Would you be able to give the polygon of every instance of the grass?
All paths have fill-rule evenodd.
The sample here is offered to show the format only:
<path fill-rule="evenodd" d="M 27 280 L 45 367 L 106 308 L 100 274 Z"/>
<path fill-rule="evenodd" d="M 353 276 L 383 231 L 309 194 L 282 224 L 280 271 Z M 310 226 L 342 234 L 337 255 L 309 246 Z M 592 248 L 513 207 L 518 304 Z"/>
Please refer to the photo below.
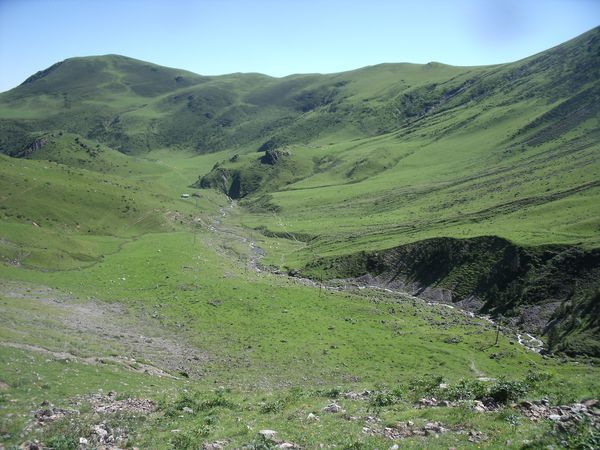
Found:
<path fill-rule="evenodd" d="M 102 304 L 123 306 L 128 313 L 111 321 L 128 331 L 144 326 L 144 336 L 166 336 L 200 350 L 205 356 L 193 378 L 181 378 L 176 368 L 171 369 L 180 381 L 140 374 L 121 364 L 88 365 L 74 360 L 68 363 L 34 352 L 2 347 L 2 382 L 10 387 L 3 393 L 2 428 L 8 444 L 37 437 L 48 443 L 60 438 L 75 440 L 87 435 L 97 419 L 85 412 L 74 422 L 58 421 L 40 434 L 22 432 L 31 412 L 44 399 L 65 407 L 76 395 L 112 390 L 163 402 L 159 413 L 145 418 L 129 414 L 126 420 L 131 443 L 152 448 L 184 448 L 199 440 L 210 442 L 227 438 L 233 447 L 258 441 L 257 430 L 268 428 L 278 430 L 279 437 L 309 447 L 322 443 L 359 443 L 366 449 L 384 445 L 385 437 L 363 435 L 364 419 L 354 422 L 320 412 L 330 400 L 314 390 L 394 388 L 409 386 L 414 379 L 438 373 L 451 383 L 477 376 L 472 369 L 495 376 L 524 379 L 530 370 L 552 374 L 552 380 L 533 396 L 547 395 L 554 402 L 565 402 L 597 395 L 597 368 L 587 364 L 574 365 L 523 351 L 509 335 L 501 339 L 499 347 L 492 347 L 496 332 L 485 322 L 467 318 L 459 312 L 387 296 L 379 292 L 335 293 L 308 287 L 268 273 L 255 273 L 245 268 L 247 245 L 240 240 L 247 231 L 233 229 L 239 237 L 212 231 L 208 228 L 191 229 L 188 219 L 166 230 L 124 235 L 118 249 L 99 249 L 103 256 L 94 263 L 74 271 L 43 271 L 31 264 L 1 266 L 1 278 L 32 292 L 25 298 L 2 295 L 1 341 L 35 345 L 57 352 L 67 351 L 79 357 L 107 358 L 114 354 L 129 355 L 142 362 L 143 349 L 131 350 L 117 333 L 112 336 L 70 334 L 59 324 L 72 314 L 59 305 L 40 303 L 37 286 L 51 286 L 67 303 L 86 306 L 91 299 Z M 410 419 L 420 424 L 434 420 L 482 431 L 491 436 L 486 445 L 492 446 L 510 439 L 516 429 L 500 415 L 476 416 L 466 407 L 457 417 L 455 412 L 414 410 L 409 399 L 380 408 L 378 413 L 385 424 Z M 195 216 L 220 216 L 221 201 L 203 191 L 199 209 L 177 198 L 191 172 L 183 159 L 170 160 L 157 152 L 154 163 L 172 169 L 163 176 L 172 184 L 170 202 Z M 166 414 L 181 403 L 178 396 L 198 396 L 200 404 L 213 398 L 215 386 L 224 386 L 227 403 L 189 413 Z M 373 413 L 368 402 L 339 401 L 349 414 L 363 418 Z M 546 427 L 525 422 L 518 429 L 524 440 L 542 436 Z M 288 240 L 251 235 L 270 251 L 287 246 Z M 435 445 L 458 445 L 466 439 L 455 433 L 440 437 Z M 80 171 L 91 186 L 104 185 L 93 171 Z M 408 446 L 423 446 L 423 437 L 406 440 Z M 306 419 L 310 411 L 322 417 L 316 425 Z M 235 225 L 239 211 L 234 209 L 225 220 Z M 37 161 L 10 160 L 34 169 Z M 161 355 L 146 353 L 156 365 Z M 150 190 L 142 195 L 155 198 Z"/>
<path fill-rule="evenodd" d="M 0 144 L 2 152 L 23 157 L 0 156 L 0 442 L 8 448 L 33 438 L 58 448 L 77 448 L 80 438 L 95 439 L 90 430 L 102 422 L 112 429 L 121 428 L 127 445 L 143 448 L 196 448 L 201 444 L 226 439 L 228 447 L 269 448 L 257 431 L 274 428 L 279 437 L 305 447 L 386 448 L 393 444 L 382 428 L 411 420 L 419 427 L 436 420 L 452 431 L 436 437 L 410 437 L 400 442 L 408 448 L 469 446 L 469 430 L 486 436 L 479 445 L 491 448 L 561 444 L 549 421 L 529 422 L 509 402 L 545 398 L 555 405 L 599 396 L 597 360 L 590 358 L 545 357 L 520 347 L 512 330 L 501 334 L 496 346 L 496 328 L 483 319 L 405 295 L 370 289 L 320 289 L 302 280 L 258 269 L 255 245 L 267 252 L 261 262 L 282 270 L 305 268 L 308 263 L 380 252 L 410 242 L 422 253 L 428 238 L 500 236 L 538 256 L 541 245 L 575 247 L 577 251 L 598 249 L 598 111 L 594 101 L 597 68 L 589 63 L 597 30 L 569 44 L 513 64 L 465 69 L 441 65 L 380 65 L 342 74 L 295 76 L 277 79 L 259 75 L 200 76 L 116 56 L 71 59 L 0 97 Z M 593 346 L 596 294 L 591 291 L 584 304 L 564 303 L 560 310 L 570 325 L 549 337 L 575 350 L 582 344 L 571 332 L 582 329 Z M 149 414 L 98 414 L 85 398 L 101 391 L 155 400 L 158 410 Z M 82 412 L 42 427 L 28 427 L 43 400 Z M 447 282 L 476 287 L 477 272 L 492 265 L 485 253 L 478 262 L 448 268 Z M 476 413 L 470 404 L 484 393 L 501 397 L 509 403 L 494 413 Z M 415 408 L 415 401 L 432 396 L 466 402 L 451 408 Z M 333 415 L 322 410 L 334 399 L 347 412 Z M 282 155 L 274 164 L 265 164 L 263 149 Z M 367 398 L 351 400 L 341 393 L 375 391 Z M 57 86 L 71 86 L 66 96 L 58 94 Z M 223 191 L 241 198 L 231 203 Z M 576 121 L 564 113 L 579 110 Z M 42 148 L 27 147 L 37 138 Z"/>
<path fill-rule="evenodd" d="M 92 365 L 62 361 L 41 362 L 49 357 L 3 346 L 3 382 L 10 387 L 3 395 L 3 433 L 9 435 L 8 443 L 38 436 L 46 442 L 60 436 L 77 440 L 98 420 L 86 413 L 74 422 L 59 421 L 40 434 L 20 434 L 30 411 L 44 399 L 66 407 L 73 397 L 103 389 L 154 399 L 163 405 L 157 414 L 145 418 L 127 415 L 131 443 L 152 448 L 184 448 L 199 439 L 209 443 L 226 437 L 233 447 L 258 441 L 257 431 L 264 428 L 279 430 L 279 437 L 309 447 L 322 443 L 360 443 L 365 449 L 384 445 L 385 438 L 363 434 L 364 417 L 374 414 L 368 402 L 338 400 L 349 415 L 363 418 L 356 422 L 320 412 L 330 400 L 320 391 L 377 389 L 402 390 L 402 402 L 383 405 L 376 414 L 386 423 L 440 421 L 448 425 L 479 430 L 490 436 L 486 444 L 493 447 L 511 438 L 517 430 L 500 414 L 477 416 L 467 407 L 457 412 L 413 410 L 410 390 L 415 381 L 437 373 L 451 384 L 485 374 L 524 380 L 530 371 L 550 374 L 551 379 L 529 394 L 549 397 L 553 403 L 568 402 L 597 395 L 597 370 L 592 363 L 575 365 L 525 352 L 510 336 L 502 337 L 499 347 L 492 347 L 496 331 L 485 322 L 469 318 L 456 311 L 428 306 L 419 301 L 398 299 L 379 292 L 344 293 L 322 292 L 270 274 L 249 272 L 244 268 L 244 245 L 235 245 L 231 237 L 202 228 L 195 233 L 184 228 L 178 231 L 147 233 L 126 242 L 117 253 L 107 254 L 94 265 L 74 271 L 43 272 L 31 267 L 2 266 L 2 278 L 31 293 L 25 298 L 2 295 L 3 320 L 0 324 L 1 340 L 40 346 L 51 351 L 69 351 L 80 356 L 108 357 L 114 353 L 123 354 L 123 342 L 114 337 L 81 337 L 65 333 L 59 322 L 70 318 L 61 306 L 40 303 L 37 286 L 51 286 L 66 302 L 85 305 L 90 301 L 121 305 L 129 312 L 121 317 L 123 329 L 134 329 L 142 323 L 159 334 L 190 343 L 209 357 L 201 363 L 200 378 L 173 380 L 135 373 L 123 365 Z M 543 437 L 546 426 L 524 422 L 517 426 L 523 440 Z M 460 445 L 467 438 L 455 433 L 436 438 L 435 445 Z M 192 397 L 193 415 L 181 412 L 181 398 Z M 416 447 L 424 445 L 423 438 L 411 438 L 405 444 Z M 316 425 L 306 419 L 310 411 L 322 417 Z M 226 403 L 206 403 L 222 394 Z M 212 393 L 215 386 L 224 386 L 224 394 Z M 218 205 L 213 205 L 213 213 L 218 215 Z M 22 378 L 23 370 L 32 374 Z"/>

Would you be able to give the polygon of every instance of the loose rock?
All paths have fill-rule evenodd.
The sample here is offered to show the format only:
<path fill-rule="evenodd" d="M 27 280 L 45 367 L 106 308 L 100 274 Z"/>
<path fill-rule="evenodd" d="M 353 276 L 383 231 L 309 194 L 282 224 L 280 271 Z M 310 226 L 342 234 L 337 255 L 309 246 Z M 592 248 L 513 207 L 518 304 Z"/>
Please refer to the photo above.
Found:
<path fill-rule="evenodd" d="M 265 438 L 270 440 L 274 439 L 277 434 L 277 432 L 273 430 L 263 429 L 265 430 L 260 430 L 258 434 Z"/>
<path fill-rule="evenodd" d="M 343 413 L 344 411 L 341 406 L 334 402 L 335 403 L 331 403 L 325 407 L 323 409 L 324 412 L 334 413 L 338 413 L 342 412 Z"/>

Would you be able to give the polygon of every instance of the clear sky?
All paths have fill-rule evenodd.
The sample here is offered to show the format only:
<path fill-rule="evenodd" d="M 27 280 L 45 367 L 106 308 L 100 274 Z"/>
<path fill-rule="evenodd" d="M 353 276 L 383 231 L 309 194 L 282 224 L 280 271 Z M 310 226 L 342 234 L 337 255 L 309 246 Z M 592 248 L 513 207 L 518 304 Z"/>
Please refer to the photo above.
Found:
<path fill-rule="evenodd" d="M 478 65 L 514 61 L 562 43 L 600 24 L 600 0 L 320 0 L 4 0 L 0 0 L 0 92 L 14 87 L 30 75 L 68 57 L 115 53 L 208 75 L 236 72 L 260 72 L 275 76 L 312 72 L 337 72 L 385 62 L 406 62 L 423 63 L 435 61 L 456 65 Z"/>

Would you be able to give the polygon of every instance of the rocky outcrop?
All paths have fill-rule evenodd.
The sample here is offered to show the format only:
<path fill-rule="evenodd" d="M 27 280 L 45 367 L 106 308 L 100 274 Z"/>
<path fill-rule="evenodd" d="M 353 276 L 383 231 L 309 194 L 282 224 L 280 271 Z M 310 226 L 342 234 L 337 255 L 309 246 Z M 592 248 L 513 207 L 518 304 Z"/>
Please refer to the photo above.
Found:
<path fill-rule="evenodd" d="M 267 149 L 264 154 L 260 159 L 261 164 L 276 165 L 280 159 L 281 159 L 291 155 L 288 151 L 279 149 Z"/>
<path fill-rule="evenodd" d="M 228 161 L 216 164 L 210 172 L 199 179 L 193 186 L 204 189 L 209 188 L 218 189 L 233 199 L 241 199 L 265 189 L 273 190 L 288 177 L 293 170 L 293 165 L 290 161 L 291 152 L 281 149 L 270 148 L 265 150 L 264 155 L 243 165 L 238 165 L 239 156 Z M 279 176 L 283 174 L 287 174 L 280 181 Z"/>
<path fill-rule="evenodd" d="M 37 151 L 41 150 L 48 142 L 47 138 L 43 137 L 40 137 L 35 139 L 19 152 L 13 156 L 20 157 L 26 157 Z"/>

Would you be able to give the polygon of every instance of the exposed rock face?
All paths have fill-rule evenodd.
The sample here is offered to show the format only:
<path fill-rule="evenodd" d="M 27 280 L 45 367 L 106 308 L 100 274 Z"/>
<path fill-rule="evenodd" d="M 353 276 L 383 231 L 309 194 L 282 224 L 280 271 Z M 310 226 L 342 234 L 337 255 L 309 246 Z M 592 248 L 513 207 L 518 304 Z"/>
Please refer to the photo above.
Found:
<path fill-rule="evenodd" d="M 229 161 L 216 164 L 210 172 L 199 179 L 193 186 L 204 189 L 211 188 L 215 188 L 220 190 L 233 199 L 240 199 L 264 189 L 267 185 L 273 188 L 278 174 L 282 171 L 289 171 L 293 170 L 290 160 L 291 153 L 287 150 L 272 148 L 268 148 L 262 157 L 258 158 L 247 165 L 243 167 L 227 165 L 230 163 L 236 163 L 238 158 Z"/>
<path fill-rule="evenodd" d="M 260 158 L 261 163 L 271 165 L 275 165 L 280 159 L 290 155 L 289 151 L 278 149 L 267 149 L 264 156 Z"/>
<path fill-rule="evenodd" d="M 45 137 L 41 137 L 34 140 L 23 149 L 14 156 L 21 157 L 26 157 L 37 151 L 41 150 L 48 142 Z"/>

